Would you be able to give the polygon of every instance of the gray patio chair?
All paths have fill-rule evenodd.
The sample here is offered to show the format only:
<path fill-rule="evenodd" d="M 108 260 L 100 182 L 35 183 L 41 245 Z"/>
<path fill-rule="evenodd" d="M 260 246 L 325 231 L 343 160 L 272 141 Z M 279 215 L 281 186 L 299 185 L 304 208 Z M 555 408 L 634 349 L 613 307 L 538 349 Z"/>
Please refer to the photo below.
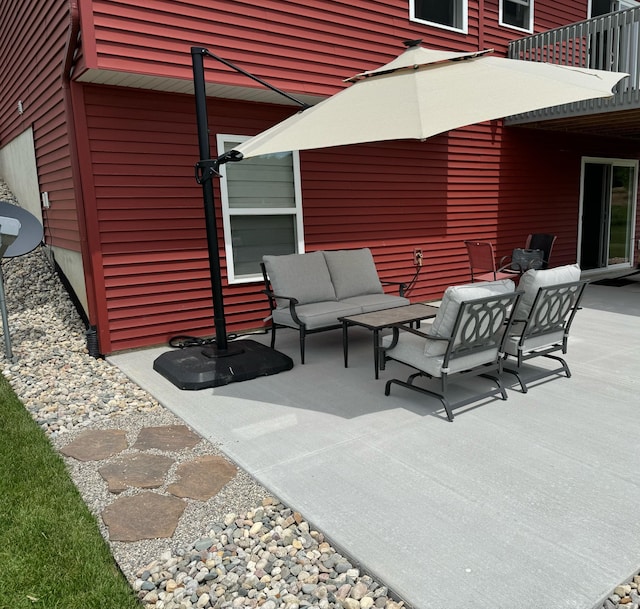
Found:
<path fill-rule="evenodd" d="M 521 293 L 513 291 L 514 283 L 509 280 L 483 284 L 475 284 L 472 291 L 466 286 L 458 286 L 457 298 L 449 298 L 452 288 L 447 289 L 439 312 L 430 329 L 425 332 L 407 326 L 393 327 L 393 333 L 383 339 L 384 361 L 395 360 L 418 370 L 405 381 L 393 379 L 386 383 L 385 395 L 389 396 L 391 385 L 397 384 L 412 390 L 437 397 L 443 405 L 449 421 L 454 421 L 453 409 L 478 400 L 500 394 L 503 400 L 507 400 L 507 394 L 498 376 L 501 371 L 503 354 L 502 347 L 505 335 L 511 325 L 510 312 L 517 303 Z M 449 380 L 454 375 L 474 376 L 478 375 L 491 379 L 496 386 L 455 402 L 450 401 Z M 440 380 L 440 390 L 418 386 L 413 382 L 420 377 Z M 464 293 L 482 293 L 483 291 L 492 295 L 464 301 Z M 502 283 L 502 294 L 493 290 Z"/>
<path fill-rule="evenodd" d="M 504 344 L 505 358 L 504 371 L 516 376 L 523 393 L 527 393 L 528 389 L 524 377 L 530 382 L 561 373 L 571 378 L 571 372 L 565 360 L 554 353 L 560 352 L 566 354 L 570 328 L 581 301 L 587 281 L 576 281 L 538 287 L 533 301 L 529 309 L 524 295 L 515 313 L 512 326 Z M 523 375 L 521 370 L 523 363 L 537 357 L 544 357 L 559 362 L 561 366 L 552 369 L 542 368 Z M 515 360 L 515 366 L 510 365 L 510 360 Z"/>

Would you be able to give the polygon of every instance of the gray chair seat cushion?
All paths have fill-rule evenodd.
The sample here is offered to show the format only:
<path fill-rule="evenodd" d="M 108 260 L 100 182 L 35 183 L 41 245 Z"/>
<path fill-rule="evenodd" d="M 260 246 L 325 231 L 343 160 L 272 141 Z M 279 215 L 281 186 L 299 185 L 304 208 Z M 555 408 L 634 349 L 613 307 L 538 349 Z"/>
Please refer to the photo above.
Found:
<path fill-rule="evenodd" d="M 400 338 L 396 347 L 385 351 L 387 355 L 398 361 L 425 372 L 436 379 L 442 376 L 444 355 L 425 356 L 425 344 L 430 341 L 417 335 L 401 331 Z M 451 361 L 446 373 L 451 374 L 474 368 L 489 363 L 495 363 L 497 355 L 497 349 L 493 348 L 468 355 L 458 357 Z M 382 338 L 382 346 L 387 347 L 391 342 L 392 336 L 388 335 Z M 428 326 L 420 330 L 428 333 Z M 435 341 L 440 342 L 446 346 L 446 341 Z"/>
<path fill-rule="evenodd" d="M 532 351 L 556 344 L 561 344 L 565 333 L 561 330 L 556 331 L 526 338 L 523 343 L 521 351 L 525 354 Z M 504 346 L 504 350 L 507 354 L 518 357 L 518 347 L 520 339 L 520 335 L 511 335 L 505 341 Z"/>
<path fill-rule="evenodd" d="M 379 294 L 367 294 L 346 298 L 340 301 L 345 305 L 361 307 L 361 312 L 365 313 L 403 306 L 410 305 L 409 299 L 403 297 L 381 293 Z"/>
<path fill-rule="evenodd" d="M 312 330 L 339 324 L 338 317 L 358 314 L 362 312 L 361 307 L 356 305 L 350 306 L 340 302 L 332 301 L 327 301 L 316 303 L 296 306 L 296 313 L 308 330 Z M 288 308 L 278 308 L 273 311 L 273 322 L 295 328 L 298 327 L 291 316 Z"/>

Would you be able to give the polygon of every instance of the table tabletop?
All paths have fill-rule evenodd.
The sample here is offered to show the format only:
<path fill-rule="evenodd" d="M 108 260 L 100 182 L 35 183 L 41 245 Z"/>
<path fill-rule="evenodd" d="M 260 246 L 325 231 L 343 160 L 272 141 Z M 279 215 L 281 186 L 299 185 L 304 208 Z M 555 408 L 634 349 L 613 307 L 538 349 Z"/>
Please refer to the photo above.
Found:
<path fill-rule="evenodd" d="M 344 321 L 351 325 L 357 325 L 374 330 L 389 327 L 398 323 L 409 323 L 435 317 L 439 308 L 427 304 L 417 303 L 413 304 L 365 313 L 347 316 L 339 318 L 340 321 Z"/>

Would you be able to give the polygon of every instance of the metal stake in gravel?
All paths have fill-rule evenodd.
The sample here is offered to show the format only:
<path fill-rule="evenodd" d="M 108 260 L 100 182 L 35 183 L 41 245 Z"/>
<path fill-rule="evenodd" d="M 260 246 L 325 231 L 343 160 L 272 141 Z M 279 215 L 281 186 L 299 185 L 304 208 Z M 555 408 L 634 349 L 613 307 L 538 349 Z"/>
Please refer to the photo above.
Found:
<path fill-rule="evenodd" d="M 0 201 L 0 309 L 3 325 L 5 349 L 7 359 L 13 358 L 6 303 L 4 285 L 4 280 L 1 263 L 1 258 L 19 256 L 30 252 L 42 241 L 43 231 L 41 223 L 28 211 L 4 201 Z"/>

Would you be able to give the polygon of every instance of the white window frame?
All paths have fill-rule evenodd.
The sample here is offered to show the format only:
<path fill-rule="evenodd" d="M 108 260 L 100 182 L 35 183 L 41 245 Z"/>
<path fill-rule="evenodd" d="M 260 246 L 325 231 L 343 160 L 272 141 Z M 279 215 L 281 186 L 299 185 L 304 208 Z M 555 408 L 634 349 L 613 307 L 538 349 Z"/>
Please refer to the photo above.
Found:
<path fill-rule="evenodd" d="M 436 22 L 429 21 L 420 18 L 416 16 L 416 9 L 415 4 L 416 0 L 410 0 L 409 4 L 410 14 L 410 21 L 428 25 L 438 28 L 461 33 L 466 34 L 468 33 L 468 0 L 450 0 L 451 2 L 455 2 L 457 5 L 457 10 L 461 12 L 460 19 L 461 17 L 461 27 L 459 28 L 450 26 Z"/>
<path fill-rule="evenodd" d="M 284 215 L 295 216 L 295 234 L 296 253 L 304 253 L 304 232 L 302 206 L 302 197 L 299 152 L 293 150 L 292 154 L 295 207 L 261 208 L 231 208 L 229 204 L 229 191 L 224 169 L 225 165 L 221 167 L 220 187 L 227 274 L 228 284 L 242 284 L 258 282 L 264 280 L 260 273 L 236 276 L 234 265 L 233 246 L 231 230 L 231 216 L 272 215 Z M 240 143 L 248 140 L 250 136 L 242 136 L 227 134 L 217 134 L 217 150 L 221 152 L 225 150 L 225 145 L 230 142 Z"/>
<path fill-rule="evenodd" d="M 528 5 L 529 7 L 529 22 L 528 27 L 520 27 L 504 22 L 503 16 L 504 12 L 504 4 L 506 1 L 510 1 L 516 4 L 528 4 L 521 0 L 499 0 L 499 26 L 527 33 L 533 33 L 534 23 L 534 8 L 535 0 L 529 0 Z"/>

